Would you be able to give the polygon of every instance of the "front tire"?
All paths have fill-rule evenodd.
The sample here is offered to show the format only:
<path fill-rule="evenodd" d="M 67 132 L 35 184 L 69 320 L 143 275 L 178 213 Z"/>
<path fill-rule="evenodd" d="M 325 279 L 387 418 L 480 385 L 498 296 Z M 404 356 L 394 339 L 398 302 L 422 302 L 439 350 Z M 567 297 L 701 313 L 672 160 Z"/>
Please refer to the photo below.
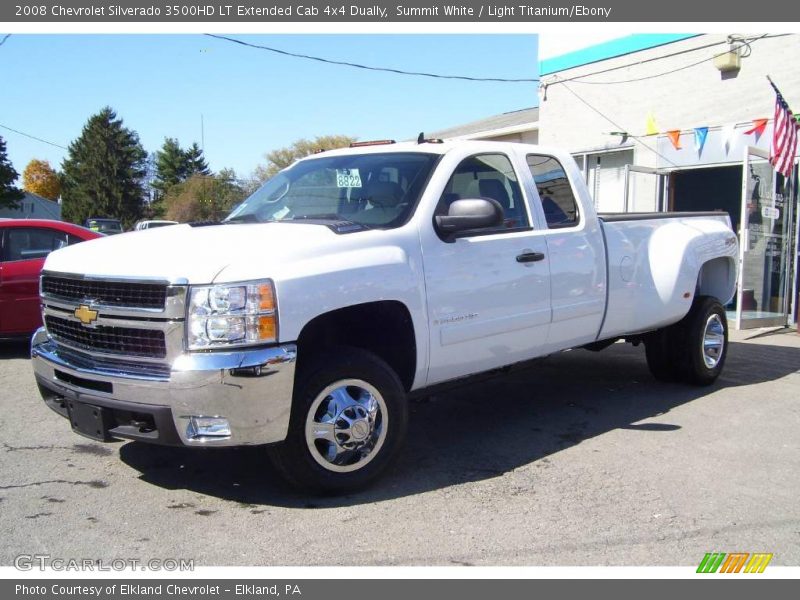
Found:
<path fill-rule="evenodd" d="M 314 493 L 343 493 L 363 487 L 380 475 L 396 455 L 404 439 L 407 422 L 407 404 L 404 389 L 397 375 L 383 360 L 371 353 L 356 348 L 338 347 L 324 352 L 298 371 L 288 434 L 284 442 L 270 449 L 271 459 L 283 476 L 296 486 Z"/>

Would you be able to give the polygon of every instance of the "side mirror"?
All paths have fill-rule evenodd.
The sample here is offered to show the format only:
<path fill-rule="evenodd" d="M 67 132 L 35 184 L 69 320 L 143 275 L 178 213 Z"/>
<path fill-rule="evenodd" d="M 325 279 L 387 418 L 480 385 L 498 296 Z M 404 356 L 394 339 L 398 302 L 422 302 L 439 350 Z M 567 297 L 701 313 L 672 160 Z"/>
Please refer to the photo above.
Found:
<path fill-rule="evenodd" d="M 504 218 L 503 210 L 500 204 L 495 200 L 486 198 L 456 199 L 449 207 L 448 214 L 435 217 L 436 226 L 440 233 L 449 238 L 457 237 L 459 233 L 469 231 L 495 227 L 502 225 Z"/>

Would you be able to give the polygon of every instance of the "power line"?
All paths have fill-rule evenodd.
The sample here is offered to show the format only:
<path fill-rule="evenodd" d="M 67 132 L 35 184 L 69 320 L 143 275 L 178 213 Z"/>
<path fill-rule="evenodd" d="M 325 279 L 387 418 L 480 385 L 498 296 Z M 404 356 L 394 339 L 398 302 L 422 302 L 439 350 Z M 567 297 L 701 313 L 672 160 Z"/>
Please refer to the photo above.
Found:
<path fill-rule="evenodd" d="M 679 72 L 686 69 L 711 61 L 732 51 L 737 51 L 743 47 L 747 47 L 747 54 L 743 54 L 742 59 L 747 57 L 753 52 L 749 42 L 762 39 L 769 34 L 765 34 L 757 38 L 750 40 L 742 39 L 740 45 L 710 57 L 664 72 L 626 80 L 604 81 L 586 81 L 581 79 L 590 75 L 580 76 L 580 78 L 567 79 L 563 81 L 573 81 L 578 84 L 595 85 L 611 85 L 638 82 L 657 78 Z M 642 63 L 636 63 L 628 66 L 637 66 Z M 562 82 L 556 80 L 553 84 Z M 659 58 L 667 58 L 667 56 L 663 56 Z M 593 73 L 591 75 L 595 75 L 599 73 Z"/>
<path fill-rule="evenodd" d="M 10 38 L 12 34 L 5 34 L 0 41 L 0 46 L 1 46 Z"/>
<path fill-rule="evenodd" d="M 521 83 L 536 83 L 540 79 L 526 78 L 513 79 L 509 78 L 485 78 L 455 75 L 445 75 L 425 72 L 409 71 L 391 68 L 370 66 L 351 62 L 333 60 L 315 56 L 291 52 L 267 46 L 249 43 L 238 39 L 220 35 L 207 33 L 203 35 L 256 49 L 263 50 L 286 56 L 310 60 L 332 65 L 345 66 L 353 68 L 411 76 L 417 76 L 441 79 L 460 80 L 476 82 Z"/>
<path fill-rule="evenodd" d="M 32 135 L 18 130 L 4 125 L 0 123 L 0 127 L 7 130 L 40 142 L 59 148 L 64 150 L 68 150 L 68 148 L 61 145 Z"/>
<path fill-rule="evenodd" d="M 568 86 L 565 83 L 561 82 L 564 88 L 578 100 L 602 118 L 610 123 L 621 132 L 625 132 L 625 129 L 581 97 Z M 635 136 L 628 136 L 634 141 L 655 154 L 668 163 L 673 166 L 677 166 L 676 164 L 653 148 L 643 142 Z"/>
<path fill-rule="evenodd" d="M 730 42 L 726 41 L 719 41 L 700 46 L 686 49 L 669 54 L 659 55 L 627 64 L 618 65 L 594 72 L 547 82 L 546 85 L 553 85 L 565 82 L 572 82 L 584 84 L 612 84 L 634 82 L 653 78 L 669 74 L 714 59 L 717 55 L 668 72 L 636 79 L 612 81 L 584 81 L 585 78 L 642 65 L 648 63 L 695 52 Z M 749 56 L 750 50 L 750 43 L 766 38 L 773 38 L 789 36 L 798 34 L 764 34 L 757 37 L 745 38 L 730 40 L 736 42 L 742 42 L 742 46 L 747 46 L 749 53 L 743 57 Z"/>

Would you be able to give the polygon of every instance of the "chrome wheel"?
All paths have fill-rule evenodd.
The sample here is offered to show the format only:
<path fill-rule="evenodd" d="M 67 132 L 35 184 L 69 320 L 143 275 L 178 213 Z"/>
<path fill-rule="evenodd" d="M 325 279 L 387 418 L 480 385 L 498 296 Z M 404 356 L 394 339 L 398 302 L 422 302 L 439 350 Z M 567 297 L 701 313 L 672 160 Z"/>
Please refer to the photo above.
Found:
<path fill-rule="evenodd" d="M 388 422 L 388 411 L 383 397 L 375 387 L 360 379 L 348 379 L 338 381 L 326 387 L 314 399 L 307 414 L 305 428 L 306 445 L 315 461 L 324 468 L 336 472 L 350 472 L 362 468 L 377 455 L 385 440 Z"/>
<path fill-rule="evenodd" d="M 719 314 L 711 314 L 706 323 L 703 338 L 702 347 L 703 357 L 705 365 L 708 369 L 714 369 L 719 363 L 722 358 L 725 348 L 725 329 Z"/>

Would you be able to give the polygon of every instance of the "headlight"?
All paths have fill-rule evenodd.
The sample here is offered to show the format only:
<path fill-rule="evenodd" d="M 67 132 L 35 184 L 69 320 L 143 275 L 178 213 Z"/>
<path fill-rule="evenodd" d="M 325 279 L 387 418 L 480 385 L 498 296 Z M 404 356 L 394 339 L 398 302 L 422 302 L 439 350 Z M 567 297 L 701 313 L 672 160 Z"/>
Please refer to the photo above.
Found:
<path fill-rule="evenodd" d="M 202 286 L 191 286 L 187 318 L 187 337 L 189 350 L 196 350 L 253 345 L 273 342 L 277 341 L 277 309 L 273 284 L 271 280 L 255 281 L 220 285 Z"/>

